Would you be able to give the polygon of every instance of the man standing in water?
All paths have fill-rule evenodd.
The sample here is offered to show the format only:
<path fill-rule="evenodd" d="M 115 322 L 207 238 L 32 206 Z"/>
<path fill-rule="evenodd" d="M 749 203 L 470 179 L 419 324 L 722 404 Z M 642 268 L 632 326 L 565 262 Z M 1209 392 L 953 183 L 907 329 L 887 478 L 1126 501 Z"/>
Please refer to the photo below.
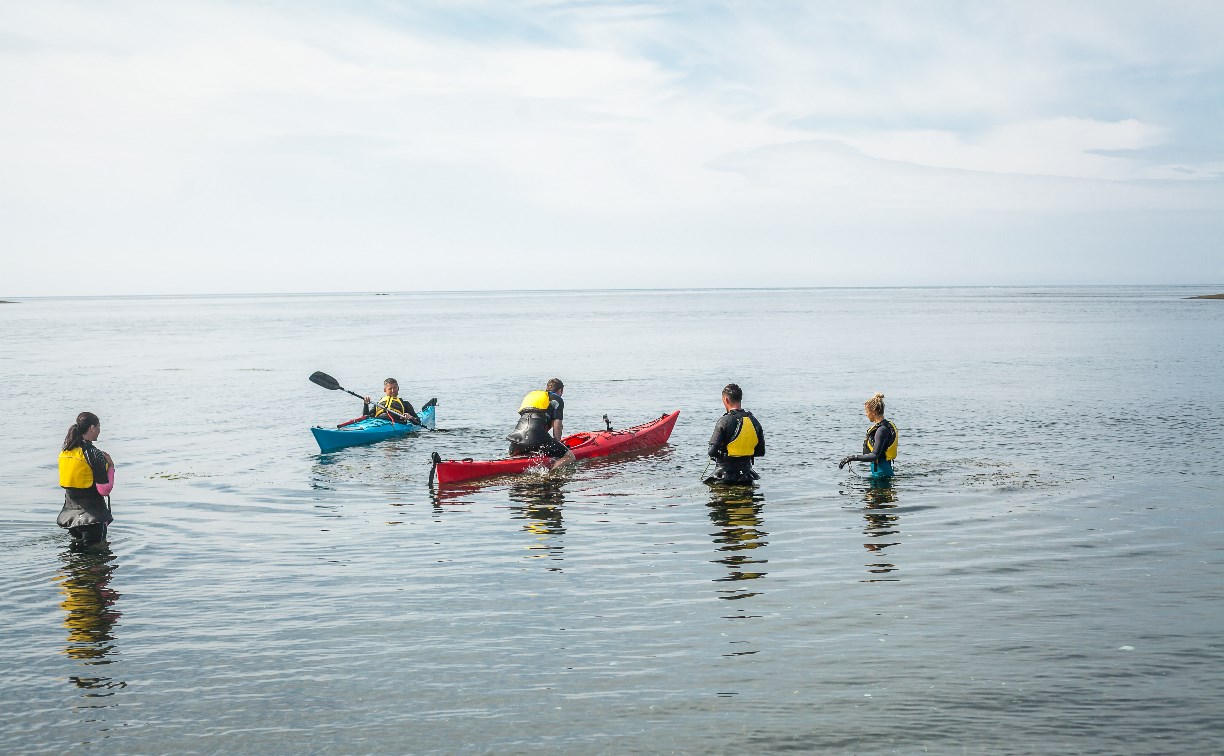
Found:
<path fill-rule="evenodd" d="M 704 481 L 736 484 L 749 484 L 760 477 L 753 469 L 753 458 L 765 455 L 764 435 L 762 426 L 752 413 L 741 408 L 742 390 L 737 384 L 731 383 L 722 390 L 722 402 L 726 412 L 718 421 L 709 443 L 708 456 L 717 463 L 715 474 Z"/>
<path fill-rule="evenodd" d="M 544 391 L 531 391 L 523 400 L 519 409 L 519 420 L 514 430 L 506 438 L 510 442 L 509 455 L 514 456 L 525 456 L 544 455 L 556 459 L 550 469 L 554 470 L 562 465 L 575 462 L 575 455 L 562 443 L 564 402 L 562 395 L 565 387 L 560 379 L 552 378 L 547 383 Z"/>

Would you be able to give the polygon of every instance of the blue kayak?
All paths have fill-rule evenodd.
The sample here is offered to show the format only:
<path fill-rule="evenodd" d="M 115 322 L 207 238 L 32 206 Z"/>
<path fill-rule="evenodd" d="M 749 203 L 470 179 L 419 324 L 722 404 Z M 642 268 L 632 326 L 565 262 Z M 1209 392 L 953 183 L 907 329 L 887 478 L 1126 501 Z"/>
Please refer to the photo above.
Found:
<path fill-rule="evenodd" d="M 347 447 L 368 444 L 386 439 L 400 437 L 423 430 L 420 426 L 391 421 L 381 418 L 365 418 L 343 424 L 335 428 L 312 427 L 311 431 L 323 453 Z M 417 413 L 424 426 L 431 430 L 435 428 L 436 404 L 431 403 Z"/>

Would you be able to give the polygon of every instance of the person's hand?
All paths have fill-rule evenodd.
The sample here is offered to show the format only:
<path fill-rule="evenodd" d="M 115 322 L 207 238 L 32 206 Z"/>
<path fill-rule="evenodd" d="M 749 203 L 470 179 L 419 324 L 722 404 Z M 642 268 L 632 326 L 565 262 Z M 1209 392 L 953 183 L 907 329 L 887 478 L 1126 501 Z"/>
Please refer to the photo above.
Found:
<path fill-rule="evenodd" d="M 844 468 L 849 462 L 853 461 L 851 456 L 847 456 L 841 460 L 838 465 L 839 469 Z"/>
<path fill-rule="evenodd" d="M 367 404 L 371 404 L 371 397 L 367 396 L 363 396 L 363 401 Z"/>
<path fill-rule="evenodd" d="M 103 452 L 104 457 L 106 461 L 108 467 L 114 467 L 113 461 L 111 457 L 108 452 Z"/>

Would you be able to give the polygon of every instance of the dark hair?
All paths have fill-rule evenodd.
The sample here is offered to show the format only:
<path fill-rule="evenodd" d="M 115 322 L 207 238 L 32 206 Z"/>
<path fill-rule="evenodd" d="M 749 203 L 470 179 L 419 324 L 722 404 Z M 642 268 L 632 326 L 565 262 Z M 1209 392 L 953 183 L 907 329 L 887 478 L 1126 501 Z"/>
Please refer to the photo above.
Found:
<path fill-rule="evenodd" d="M 545 390 L 556 393 L 561 391 L 565 388 L 563 382 L 558 378 L 552 378 L 548 380 Z"/>
<path fill-rule="evenodd" d="M 398 381 L 394 378 L 388 378 L 384 380 L 383 385 L 385 386 L 394 384 L 398 386 Z"/>
<path fill-rule="evenodd" d="M 728 399 L 729 401 L 737 403 L 741 401 L 743 396 L 741 388 L 736 383 L 729 383 L 722 391 L 722 396 Z"/>
<path fill-rule="evenodd" d="M 83 438 L 83 434 L 91 427 L 95 425 L 100 425 L 100 420 L 95 414 L 88 412 L 83 412 L 78 415 L 74 424 L 69 428 L 62 447 L 62 451 L 67 451 L 80 446 Z"/>

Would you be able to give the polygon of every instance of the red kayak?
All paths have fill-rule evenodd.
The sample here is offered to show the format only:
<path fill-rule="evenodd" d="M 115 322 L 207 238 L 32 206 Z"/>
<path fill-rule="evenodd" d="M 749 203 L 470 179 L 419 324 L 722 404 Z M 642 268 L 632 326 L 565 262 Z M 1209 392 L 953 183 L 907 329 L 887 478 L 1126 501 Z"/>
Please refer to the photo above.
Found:
<path fill-rule="evenodd" d="M 577 433 L 563 438 L 562 442 L 573 452 L 576 458 L 583 459 L 637 451 L 667 443 L 680 412 L 676 411 L 640 425 L 618 430 Z M 437 484 L 457 483 L 491 476 L 521 473 L 533 467 L 550 466 L 554 460 L 545 456 L 536 456 L 483 461 L 471 460 L 441 460 L 436 457 L 430 479 L 436 476 Z"/>

